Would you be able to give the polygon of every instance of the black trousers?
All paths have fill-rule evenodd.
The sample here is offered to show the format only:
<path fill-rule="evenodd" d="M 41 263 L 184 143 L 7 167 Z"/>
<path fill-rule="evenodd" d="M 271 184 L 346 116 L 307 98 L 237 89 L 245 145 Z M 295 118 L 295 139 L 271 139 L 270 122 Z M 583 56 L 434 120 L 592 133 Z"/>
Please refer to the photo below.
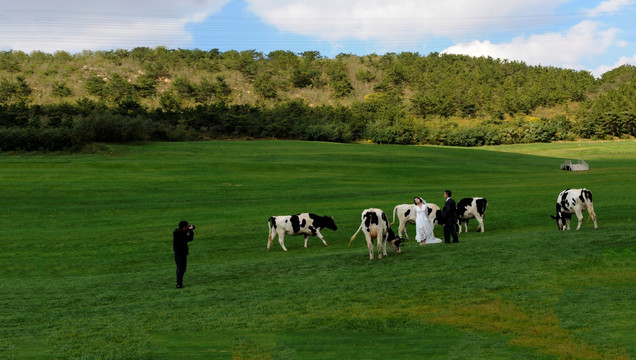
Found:
<path fill-rule="evenodd" d="M 179 255 L 175 254 L 176 272 L 176 277 L 177 285 L 183 285 L 183 278 L 186 271 L 187 265 L 187 255 Z"/>
<path fill-rule="evenodd" d="M 453 243 L 458 243 L 458 237 L 455 223 L 454 221 L 444 225 L 444 231 L 445 243 L 449 243 L 452 241 L 450 241 L 451 235 L 453 239 Z"/>

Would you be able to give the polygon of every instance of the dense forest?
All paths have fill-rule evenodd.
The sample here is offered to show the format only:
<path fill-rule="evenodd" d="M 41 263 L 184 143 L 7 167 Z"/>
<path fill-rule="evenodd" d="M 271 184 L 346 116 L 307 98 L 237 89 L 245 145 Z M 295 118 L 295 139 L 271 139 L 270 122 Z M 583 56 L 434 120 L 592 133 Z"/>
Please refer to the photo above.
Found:
<path fill-rule="evenodd" d="M 299 54 L 288 51 L 276 51 L 265 54 L 255 51 L 182 50 L 159 47 L 104 51 L 85 51 L 77 54 L 9 51 L 0 52 L 0 150 L 47 151 L 82 148 L 95 142 L 132 142 L 153 140 L 172 141 L 235 138 L 239 139 L 260 138 L 295 139 L 344 142 L 368 140 L 378 143 L 474 146 L 594 138 L 631 137 L 636 135 L 636 66 L 620 66 L 596 80 L 589 72 L 542 66 L 529 66 L 522 62 L 433 53 L 425 56 L 415 53 L 357 56 L 345 53 L 328 59 L 313 50 Z"/>

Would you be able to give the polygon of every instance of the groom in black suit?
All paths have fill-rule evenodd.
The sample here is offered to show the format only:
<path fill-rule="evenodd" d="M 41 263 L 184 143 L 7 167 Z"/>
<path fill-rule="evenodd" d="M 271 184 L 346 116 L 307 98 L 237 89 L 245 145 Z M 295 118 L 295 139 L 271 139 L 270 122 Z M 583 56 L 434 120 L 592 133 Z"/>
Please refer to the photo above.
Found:
<path fill-rule="evenodd" d="M 445 243 L 451 243 L 450 238 L 452 235 L 453 243 L 458 243 L 458 237 L 456 229 L 456 203 L 451 197 L 452 192 L 449 190 L 445 190 L 444 195 L 446 201 L 442 211 L 442 217 L 444 220 L 444 231 Z"/>

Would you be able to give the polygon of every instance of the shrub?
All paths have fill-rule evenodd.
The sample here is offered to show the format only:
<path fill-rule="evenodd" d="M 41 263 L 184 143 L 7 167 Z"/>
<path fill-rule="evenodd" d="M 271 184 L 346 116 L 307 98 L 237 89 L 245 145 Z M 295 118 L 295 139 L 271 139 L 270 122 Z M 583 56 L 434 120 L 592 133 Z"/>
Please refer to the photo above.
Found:
<path fill-rule="evenodd" d="M 375 74 L 368 70 L 358 70 L 355 75 L 357 80 L 369 83 L 375 80 L 376 76 Z"/>
<path fill-rule="evenodd" d="M 274 99 L 278 97 L 278 95 L 275 83 L 273 82 L 273 78 L 271 73 L 265 73 L 257 76 L 254 82 L 254 90 L 261 96 L 266 99 Z"/>
<path fill-rule="evenodd" d="M 74 129 L 74 136 L 80 143 L 103 142 L 107 142 L 122 143 L 138 141 L 146 141 L 150 139 L 153 132 L 150 120 L 139 117 L 130 117 L 122 115 L 112 114 L 95 114 L 82 118 L 76 125 Z"/>
<path fill-rule="evenodd" d="M 68 97 L 72 95 L 72 90 L 63 82 L 56 82 L 53 86 L 52 94 L 57 97 L 63 98 L 64 97 Z"/>

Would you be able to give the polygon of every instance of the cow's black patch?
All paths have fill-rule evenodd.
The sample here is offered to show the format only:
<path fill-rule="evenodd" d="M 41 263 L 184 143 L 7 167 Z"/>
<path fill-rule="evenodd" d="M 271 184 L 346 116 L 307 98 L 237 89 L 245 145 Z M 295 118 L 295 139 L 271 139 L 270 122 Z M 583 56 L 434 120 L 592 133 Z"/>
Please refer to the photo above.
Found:
<path fill-rule="evenodd" d="M 395 234 L 393 230 L 389 227 L 387 229 L 387 241 L 391 242 L 392 241 L 397 239 L 398 238 Z"/>
<path fill-rule="evenodd" d="M 365 225 L 368 229 L 369 228 L 371 224 L 378 225 L 379 223 L 379 219 L 376 213 L 372 211 L 367 211 L 369 212 L 365 212 L 364 216 L 365 220 Z"/>
<path fill-rule="evenodd" d="M 444 219 L 442 216 L 442 211 L 440 210 L 436 210 L 436 212 L 434 222 L 435 224 L 435 222 L 440 225 L 444 225 Z"/>
<path fill-rule="evenodd" d="M 592 195 L 591 191 L 587 190 L 588 189 L 583 189 L 582 192 L 582 196 L 585 196 L 591 203 L 592 201 Z M 582 201 L 585 201 L 585 199 L 582 199 Z"/>
<path fill-rule="evenodd" d="M 484 198 L 480 198 L 476 200 L 477 211 L 482 217 L 484 213 L 485 213 L 487 205 L 487 200 Z"/>
<path fill-rule="evenodd" d="M 307 228 L 311 231 L 311 235 L 314 236 L 316 236 L 317 232 L 316 233 L 316 228 L 312 227 L 314 226 L 310 226 Z"/>
<path fill-rule="evenodd" d="M 327 216 L 319 216 L 315 214 L 311 213 L 308 214 L 308 215 L 312 221 L 314 227 L 318 229 L 327 228 L 336 231 L 337 227 L 334 220 L 331 217 Z"/>
<path fill-rule="evenodd" d="M 561 208 L 562 206 L 563 210 L 569 210 L 570 207 L 568 199 L 569 189 L 566 189 L 562 194 L 560 204 L 561 202 Z"/>
<path fill-rule="evenodd" d="M 271 226 L 275 229 L 277 228 L 276 221 L 276 217 L 270 217 L 268 221 L 270 223 L 270 227 Z"/>
<path fill-rule="evenodd" d="M 387 216 L 386 215 L 383 211 L 382 213 L 382 219 L 384 222 L 386 227 L 389 228 L 390 228 L 390 227 Z"/>
<path fill-rule="evenodd" d="M 404 217 L 409 217 L 407 216 L 411 213 L 411 209 L 409 209 L 404 213 Z"/>
<path fill-rule="evenodd" d="M 298 233 L 300 230 L 300 220 L 298 215 L 292 215 L 290 218 L 290 220 L 292 225 L 292 229 L 294 234 Z"/>
<path fill-rule="evenodd" d="M 456 213 L 458 218 L 462 218 L 468 207 L 472 205 L 473 198 L 463 198 L 457 203 L 456 208 Z"/>
<path fill-rule="evenodd" d="M 307 223 L 306 219 L 303 219 L 300 225 L 300 228 L 306 228 L 304 227 L 308 224 Z"/>

